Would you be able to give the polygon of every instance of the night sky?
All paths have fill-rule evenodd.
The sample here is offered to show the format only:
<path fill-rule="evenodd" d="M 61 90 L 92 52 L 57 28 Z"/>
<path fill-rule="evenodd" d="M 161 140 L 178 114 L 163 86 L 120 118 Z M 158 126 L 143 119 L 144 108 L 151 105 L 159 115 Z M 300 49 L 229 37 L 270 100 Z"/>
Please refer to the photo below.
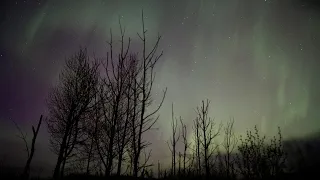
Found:
<path fill-rule="evenodd" d="M 171 104 L 174 103 L 175 114 L 182 117 L 191 129 L 192 121 L 195 117 L 194 109 L 205 98 L 211 99 L 210 115 L 220 122 L 225 122 L 231 117 L 235 118 L 236 133 L 241 134 L 247 129 L 257 125 L 263 133 L 272 134 L 281 126 L 285 138 L 304 137 L 320 131 L 320 61 L 320 18 L 319 3 L 308 0 L 159 0 L 68 0 L 37 0 L 13 1 L 1 1 L 0 34 L 0 141 L 5 148 L 0 148 L 0 155 L 9 158 L 26 157 L 23 153 L 22 141 L 16 137 L 17 131 L 10 120 L 18 122 L 21 127 L 31 135 L 31 124 L 36 124 L 41 114 L 47 115 L 45 101 L 49 90 L 56 82 L 65 58 L 74 54 L 80 46 L 87 47 L 90 56 L 102 57 L 106 55 L 110 27 L 116 39 L 119 35 L 119 17 L 126 28 L 126 35 L 133 38 L 133 50 L 141 50 L 141 44 L 136 33 L 141 31 L 141 10 L 144 10 L 146 26 L 150 43 L 156 38 L 157 32 L 164 36 L 158 50 L 164 50 L 164 55 L 158 65 L 154 95 L 157 98 L 163 88 L 168 87 L 167 97 L 160 111 L 160 119 L 156 125 L 159 129 L 151 133 L 148 137 L 153 143 L 153 160 L 170 158 L 166 141 L 170 136 Z M 48 136 L 43 125 L 37 144 L 37 149 L 40 153 L 35 155 L 35 161 L 50 164 L 55 164 L 55 158 L 48 149 Z"/>

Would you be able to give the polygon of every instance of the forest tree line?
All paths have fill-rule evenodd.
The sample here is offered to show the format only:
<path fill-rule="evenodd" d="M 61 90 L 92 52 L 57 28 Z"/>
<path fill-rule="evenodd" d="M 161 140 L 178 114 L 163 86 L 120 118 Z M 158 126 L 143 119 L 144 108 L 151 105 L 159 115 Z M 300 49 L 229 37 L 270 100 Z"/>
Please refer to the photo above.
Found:
<path fill-rule="evenodd" d="M 147 32 L 142 13 L 142 32 L 138 34 L 142 47 L 140 51 L 133 52 L 131 46 L 132 38 L 125 38 L 125 29 L 120 24 L 120 41 L 114 41 L 111 30 L 108 44 L 109 48 L 105 60 L 101 60 L 97 58 L 90 59 L 85 48 L 81 49 L 74 55 L 66 60 L 57 85 L 51 89 L 47 99 L 49 113 L 45 120 L 50 137 L 50 149 L 58 156 L 53 173 L 53 179 L 59 179 L 70 173 L 82 173 L 89 175 L 110 176 L 114 174 L 131 176 L 154 177 L 154 168 L 158 169 L 157 178 L 180 177 L 210 177 L 217 176 L 229 179 L 235 179 L 240 177 L 248 179 L 260 179 L 278 176 L 288 172 L 287 163 L 287 155 L 283 147 L 283 142 L 280 129 L 278 135 L 266 142 L 266 136 L 261 136 L 257 127 L 252 131 L 248 130 L 245 137 L 237 137 L 234 132 L 234 120 L 232 119 L 224 125 L 209 117 L 210 101 L 204 99 L 196 109 L 196 117 L 193 121 L 191 132 L 182 118 L 176 118 L 172 104 L 171 138 L 167 142 L 171 155 L 171 167 L 163 167 L 159 161 L 158 165 L 149 162 L 152 152 L 148 148 L 152 143 L 144 139 L 144 134 L 152 130 L 159 117 L 158 112 L 162 105 L 166 95 L 167 89 L 163 90 L 160 102 L 155 104 L 154 100 L 155 70 L 163 52 L 158 52 L 161 36 L 150 46 L 146 36 Z M 32 147 L 24 173 L 24 177 L 28 178 L 30 165 L 34 151 L 34 141 Z M 42 120 L 41 116 L 37 129 L 33 129 L 35 142 Z M 182 152 L 177 150 L 177 143 L 183 144 Z M 219 143 L 215 140 L 219 137 L 223 137 L 223 141 Z M 188 139 L 188 135 L 193 133 L 193 139 Z M 29 146 L 23 135 L 26 146 Z"/>
<path fill-rule="evenodd" d="M 100 61 L 96 59 L 92 62 L 88 57 L 86 50 L 82 49 L 72 57 L 66 60 L 66 65 L 59 77 L 59 85 L 52 89 L 48 99 L 49 116 L 47 121 L 51 147 L 54 153 L 58 155 L 57 162 L 54 171 L 54 178 L 58 178 L 64 175 L 65 167 L 71 164 L 75 161 L 84 163 L 87 174 L 94 173 L 103 174 L 109 177 L 113 171 L 118 175 L 122 174 L 125 164 L 125 172 L 137 177 L 141 171 L 142 171 L 151 165 L 147 163 L 152 153 L 146 151 L 146 147 L 150 146 L 150 142 L 144 140 L 143 135 L 152 128 L 155 123 L 159 118 L 156 114 L 160 108 L 166 95 L 166 90 L 163 91 L 162 99 L 157 108 L 149 109 L 153 102 L 152 93 L 154 86 L 155 74 L 154 70 L 158 60 L 162 57 L 162 52 L 158 54 L 157 51 L 161 37 L 160 35 L 151 49 L 145 46 L 147 41 L 146 36 L 147 31 L 144 26 L 144 21 L 142 17 L 142 33 L 138 34 L 142 44 L 142 48 L 141 52 L 132 52 L 130 48 L 131 42 L 131 38 L 125 39 L 125 29 L 120 25 L 120 50 L 114 48 L 115 44 L 110 30 L 109 50 L 105 61 Z"/>

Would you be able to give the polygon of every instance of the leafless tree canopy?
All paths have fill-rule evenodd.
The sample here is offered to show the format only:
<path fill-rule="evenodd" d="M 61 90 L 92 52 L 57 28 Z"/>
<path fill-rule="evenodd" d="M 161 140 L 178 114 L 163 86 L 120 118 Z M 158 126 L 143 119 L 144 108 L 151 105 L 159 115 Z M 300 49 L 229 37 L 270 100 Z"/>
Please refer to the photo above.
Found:
<path fill-rule="evenodd" d="M 73 156 L 72 152 L 77 144 L 79 139 L 81 139 L 83 127 L 82 126 L 82 121 L 86 118 L 86 114 L 94 109 L 94 98 L 96 94 L 98 78 L 97 64 L 91 64 L 88 57 L 85 49 L 82 49 L 72 57 L 67 59 L 65 66 L 59 77 L 59 84 L 53 88 L 49 95 L 48 101 L 49 117 L 47 122 L 50 135 L 50 141 L 53 152 L 57 154 L 58 158 L 54 173 L 54 178 L 58 178 L 63 171 L 67 159 Z"/>
<path fill-rule="evenodd" d="M 142 15 L 142 33 L 138 33 L 141 43 L 141 52 L 134 52 L 130 49 L 131 42 L 131 38 L 125 38 L 125 31 L 119 20 L 120 30 L 120 49 L 116 49 L 111 30 L 108 45 L 106 61 L 102 61 L 102 66 L 97 63 L 90 63 L 85 49 L 81 51 L 66 61 L 66 65 L 60 76 L 59 83 L 51 92 L 48 99 L 48 106 L 50 114 L 48 121 L 48 129 L 51 136 L 50 142 L 52 149 L 58 156 L 57 162 L 54 173 L 55 179 L 63 175 L 67 161 L 80 165 L 75 169 L 85 169 L 86 173 L 90 175 L 91 169 L 97 173 L 102 173 L 107 176 L 116 170 L 117 175 L 121 175 L 126 164 L 127 168 L 125 172 L 136 176 L 151 173 L 147 168 L 153 164 L 147 163 L 152 153 L 146 149 L 151 143 L 144 140 L 143 135 L 153 127 L 159 117 L 156 114 L 159 110 L 165 98 L 166 90 L 164 92 L 159 104 L 154 104 L 152 95 L 155 78 L 155 67 L 162 54 L 156 52 L 162 36 L 159 36 L 149 52 L 146 44 L 147 40 L 143 12 Z M 103 69 L 103 73 L 99 74 L 99 70 Z M 155 105 L 153 110 L 151 107 L 152 103 Z"/>
<path fill-rule="evenodd" d="M 153 94 L 154 90 L 156 65 L 162 56 L 163 52 L 157 52 L 161 38 L 159 35 L 152 46 L 147 47 L 147 31 L 145 27 L 144 16 L 142 11 L 142 32 L 137 34 L 138 40 L 141 44 L 141 49 L 135 52 L 131 47 L 132 41 L 131 37 L 126 37 L 125 30 L 119 20 L 120 34 L 120 39 L 114 40 L 111 29 L 108 44 L 106 60 L 99 62 L 95 58 L 92 62 L 88 57 L 86 49 L 82 49 L 73 56 L 66 60 L 64 68 L 59 77 L 59 82 L 50 92 L 48 98 L 49 115 L 47 121 L 51 149 L 57 156 L 57 160 L 53 175 L 55 179 L 62 177 L 69 169 L 74 172 L 109 176 L 115 173 L 119 176 L 124 174 L 136 177 L 153 177 L 153 172 L 151 168 L 153 164 L 149 162 L 152 151 L 147 148 L 152 143 L 144 139 L 145 133 L 152 130 L 159 117 L 158 112 L 162 105 L 165 98 L 167 89 L 164 89 L 160 102 L 155 103 Z M 284 172 L 286 159 L 286 154 L 283 149 L 281 132 L 268 143 L 265 143 L 265 137 L 261 137 L 256 127 L 254 133 L 248 130 L 246 138 L 237 139 L 234 130 L 234 119 L 230 120 L 222 130 L 222 124 L 217 124 L 215 120 L 209 116 L 210 100 L 203 101 L 195 110 L 197 117 L 193 120 L 194 146 L 188 138 L 187 126 L 181 118 L 175 118 L 172 104 L 172 135 L 167 143 L 172 156 L 171 170 L 162 169 L 158 161 L 158 177 L 175 176 L 204 176 L 208 178 L 218 173 L 228 179 L 235 179 L 239 174 L 243 177 L 250 179 L 259 179 L 276 176 Z M 41 122 L 41 118 L 37 130 L 33 128 L 34 138 L 30 152 L 26 139 L 26 135 L 18 128 L 25 143 L 29 158 L 27 163 L 29 168 L 34 149 L 34 141 L 37 136 Z M 224 136 L 221 145 L 216 140 L 222 131 Z M 183 150 L 178 152 L 177 146 L 180 142 L 183 146 Z M 224 151 L 224 156 L 219 150 L 219 145 Z M 176 173 L 177 160 L 178 158 L 178 173 Z M 220 166 L 217 171 L 216 160 Z"/>

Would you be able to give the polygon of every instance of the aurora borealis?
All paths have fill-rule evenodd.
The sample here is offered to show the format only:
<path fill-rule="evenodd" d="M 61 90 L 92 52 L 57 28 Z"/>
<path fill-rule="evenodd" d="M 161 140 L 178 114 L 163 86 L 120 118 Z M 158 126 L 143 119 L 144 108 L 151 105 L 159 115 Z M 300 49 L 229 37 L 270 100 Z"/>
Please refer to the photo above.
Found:
<path fill-rule="evenodd" d="M 21 142 L 15 135 L 16 131 L 9 119 L 13 119 L 29 132 L 31 124 L 35 124 L 41 114 L 46 114 L 45 99 L 50 88 L 56 81 L 65 58 L 77 51 L 80 46 L 86 46 L 90 55 L 102 57 L 106 54 L 110 27 L 115 37 L 119 36 L 118 19 L 126 28 L 126 35 L 133 38 L 133 50 L 139 50 L 140 42 L 136 34 L 141 28 L 141 12 L 143 8 L 150 43 L 156 38 L 157 32 L 164 36 L 159 48 L 165 51 L 157 70 L 156 86 L 159 91 L 167 86 L 168 90 L 164 104 L 160 111 L 160 118 L 157 125 L 158 129 L 147 138 L 153 142 L 153 160 L 167 158 L 169 152 L 165 141 L 170 137 L 171 106 L 174 102 L 175 114 L 182 117 L 190 127 L 195 116 L 194 109 L 202 100 L 207 98 L 211 100 L 210 114 L 219 122 L 227 121 L 230 117 L 234 117 L 236 132 L 240 134 L 257 124 L 265 134 L 273 134 L 279 125 L 283 128 L 284 138 L 303 137 L 317 133 L 320 129 L 320 80 L 319 62 L 320 52 L 320 12 L 317 4 L 307 0 L 162 0 L 111 0 L 73 1 L 39 0 L 13 1 L 4 2 L 2 9 L 3 15 L 0 27 L 0 101 L 0 141 Z M 39 149 L 45 149 L 43 156 L 52 156 L 47 148 L 48 139 L 44 126 L 40 132 Z"/>

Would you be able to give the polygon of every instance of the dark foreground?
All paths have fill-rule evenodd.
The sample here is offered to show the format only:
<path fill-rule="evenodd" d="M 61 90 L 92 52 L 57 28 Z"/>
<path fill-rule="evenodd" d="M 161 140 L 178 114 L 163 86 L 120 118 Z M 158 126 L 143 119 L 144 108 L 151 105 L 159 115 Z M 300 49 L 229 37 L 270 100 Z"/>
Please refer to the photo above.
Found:
<path fill-rule="evenodd" d="M 159 178 L 145 178 L 141 177 L 123 176 L 112 176 L 108 177 L 100 176 L 92 176 L 84 175 L 78 174 L 80 175 L 70 175 L 63 178 L 62 180 L 107 180 L 105 179 L 112 180 L 155 180 Z M 317 179 L 316 177 L 320 174 L 316 171 L 320 169 L 318 168 L 316 169 L 305 170 L 304 172 L 294 173 L 289 173 L 276 177 L 263 178 L 262 180 L 270 180 L 274 179 L 283 180 L 302 179 L 300 180 L 309 179 Z M 178 177 L 179 176 L 175 177 L 171 177 L 161 178 L 159 179 L 166 180 L 177 180 L 181 179 L 194 180 L 203 180 L 207 179 L 222 180 L 227 180 L 231 178 L 226 178 L 215 176 L 208 177 L 194 176 L 195 177 L 187 176 L 189 177 L 184 176 Z M 1 180 L 17 180 L 22 179 L 16 175 L 2 174 L 0 177 Z M 30 178 L 30 180 L 52 180 L 52 178 L 46 178 L 32 177 L 34 178 Z"/>

